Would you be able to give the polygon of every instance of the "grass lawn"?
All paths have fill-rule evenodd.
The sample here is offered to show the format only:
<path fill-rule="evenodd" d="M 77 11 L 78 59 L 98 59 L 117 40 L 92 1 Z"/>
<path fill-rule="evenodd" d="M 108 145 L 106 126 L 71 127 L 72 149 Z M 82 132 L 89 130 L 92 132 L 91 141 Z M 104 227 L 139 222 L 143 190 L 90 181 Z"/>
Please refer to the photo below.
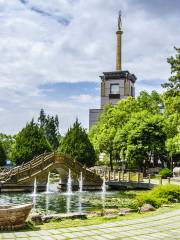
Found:
<path fill-rule="evenodd" d="M 135 219 L 142 218 L 148 216 L 152 216 L 159 215 L 159 214 L 175 210 L 176 209 L 180 209 L 180 203 L 174 203 L 176 204 L 171 204 L 167 207 L 162 207 L 153 212 L 143 213 L 131 213 L 124 216 L 120 216 L 109 218 L 101 216 L 89 216 L 87 219 L 83 220 L 77 219 L 73 220 L 67 219 L 69 220 L 56 221 L 52 221 L 48 223 L 45 223 L 41 225 L 34 226 L 29 224 L 25 230 L 34 230 L 47 229 L 66 228 L 71 227 L 84 226 L 100 224 L 110 222 L 125 220 L 131 219 Z"/>

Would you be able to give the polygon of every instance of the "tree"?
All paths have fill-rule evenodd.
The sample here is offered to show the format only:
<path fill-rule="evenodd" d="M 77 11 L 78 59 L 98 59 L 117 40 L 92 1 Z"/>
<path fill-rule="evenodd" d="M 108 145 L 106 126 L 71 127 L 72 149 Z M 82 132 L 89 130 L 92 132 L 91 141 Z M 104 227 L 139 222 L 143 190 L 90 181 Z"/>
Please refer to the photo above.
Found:
<path fill-rule="evenodd" d="M 72 127 L 70 128 L 65 136 L 62 141 L 58 150 L 60 152 L 70 155 L 81 163 L 89 167 L 93 166 L 95 162 L 96 158 L 95 151 L 92 144 L 91 143 L 85 130 L 86 129 L 83 129 L 77 119 L 76 120 Z"/>
<path fill-rule="evenodd" d="M 168 152 L 169 152 L 171 163 L 171 168 L 173 168 L 173 161 L 175 161 L 179 162 L 180 160 L 180 133 L 178 133 L 175 137 L 171 138 L 169 138 L 166 142 L 166 147 Z"/>
<path fill-rule="evenodd" d="M 144 111 L 134 114 L 131 119 L 126 123 L 122 129 L 117 132 L 115 139 L 115 144 L 119 144 L 119 149 L 123 158 L 127 159 L 128 166 L 132 168 L 137 168 L 145 173 L 146 173 L 147 167 L 149 167 L 151 163 L 151 160 L 157 157 L 163 160 L 163 153 L 165 153 L 165 143 L 166 139 L 165 126 L 165 121 L 162 115 L 159 114 L 153 115 L 144 110 Z"/>
<path fill-rule="evenodd" d="M 131 115 L 135 112 L 141 111 L 142 107 L 135 98 L 131 97 L 127 97 L 129 98 L 119 101 L 117 105 L 114 106 L 110 104 L 106 106 L 100 117 L 98 122 L 97 123 L 90 131 L 89 135 L 90 139 L 94 146 L 97 152 L 103 152 L 109 155 L 109 158 L 111 170 L 113 170 L 113 161 L 119 159 L 119 153 L 117 145 L 114 144 L 114 138 L 116 134 L 116 132 L 124 126 L 131 117 Z"/>
<path fill-rule="evenodd" d="M 46 115 L 43 109 L 41 109 L 39 118 L 38 119 L 39 125 L 43 130 L 46 137 L 53 150 L 56 150 L 58 148 L 59 144 L 59 136 L 60 138 L 59 129 L 59 122 L 57 114 L 54 118 L 54 116 Z"/>
<path fill-rule="evenodd" d="M 6 154 L 1 141 L 0 142 L 0 166 L 4 166 L 6 162 Z"/>
<path fill-rule="evenodd" d="M 163 101 L 161 95 L 156 92 L 157 91 L 152 91 L 150 95 L 149 93 L 145 91 L 141 91 L 138 97 L 137 98 L 137 102 L 139 106 L 141 109 L 142 110 L 148 110 L 148 112 L 155 113 L 153 114 L 159 113 L 161 109 L 159 108 L 162 107 L 163 107 Z"/>
<path fill-rule="evenodd" d="M 175 57 L 171 56 L 171 57 L 167 59 L 167 61 L 171 66 L 171 71 L 172 75 L 166 83 L 162 84 L 162 87 L 166 89 L 166 95 L 176 96 L 180 96 L 180 48 L 176 48 L 174 49 L 178 52 L 177 53 Z"/>
<path fill-rule="evenodd" d="M 39 124 L 41 128 L 43 128 L 45 124 L 46 120 L 46 115 L 44 109 L 41 109 L 40 111 L 40 115 L 38 119 Z"/>
<path fill-rule="evenodd" d="M 11 154 L 13 146 L 13 145 L 15 142 L 15 136 L 3 134 L 4 133 L 0 133 L 0 140 L 1 142 L 7 157 L 7 159 L 11 160 Z"/>
<path fill-rule="evenodd" d="M 16 138 L 16 142 L 13 148 L 12 153 L 12 158 L 16 163 L 17 165 L 20 164 L 27 162 L 33 159 L 33 157 L 37 156 L 47 151 L 47 152 L 51 151 L 51 148 L 44 135 L 44 131 L 32 120 L 31 122 L 27 124 L 25 128 L 24 128 L 17 134 Z"/>

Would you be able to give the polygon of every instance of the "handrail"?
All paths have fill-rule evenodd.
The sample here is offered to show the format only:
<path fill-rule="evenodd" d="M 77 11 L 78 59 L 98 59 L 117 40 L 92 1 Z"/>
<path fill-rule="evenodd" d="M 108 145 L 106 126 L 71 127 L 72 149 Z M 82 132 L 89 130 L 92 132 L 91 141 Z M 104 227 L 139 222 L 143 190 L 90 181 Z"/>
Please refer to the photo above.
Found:
<path fill-rule="evenodd" d="M 60 153 L 56 153 L 52 152 L 53 153 L 45 153 L 38 156 L 34 158 L 30 161 L 26 163 L 19 166 L 17 166 L 2 174 L 0 172 L 0 181 L 7 182 L 11 182 L 11 178 L 14 181 L 19 182 L 25 178 L 26 176 L 29 177 L 39 174 L 39 171 L 43 171 L 49 167 L 53 164 L 63 164 L 68 168 L 69 168 L 75 172 L 76 174 L 82 171 L 85 177 L 93 182 L 98 182 L 102 181 L 100 176 L 91 171 L 87 169 L 80 163 L 69 155 L 64 154 Z"/>

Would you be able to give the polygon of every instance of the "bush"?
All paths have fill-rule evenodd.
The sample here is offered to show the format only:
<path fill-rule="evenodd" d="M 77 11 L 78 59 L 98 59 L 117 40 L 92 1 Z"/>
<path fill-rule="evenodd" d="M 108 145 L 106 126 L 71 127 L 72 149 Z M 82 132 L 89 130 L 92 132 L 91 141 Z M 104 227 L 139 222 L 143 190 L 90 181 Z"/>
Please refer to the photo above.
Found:
<path fill-rule="evenodd" d="M 138 200 L 139 204 L 139 206 L 141 206 L 146 203 L 148 203 L 155 207 L 156 208 L 160 207 L 162 204 L 166 204 L 173 203 L 179 201 L 180 201 L 180 186 L 176 185 L 166 184 L 168 185 L 164 185 L 158 186 L 151 190 L 146 193 L 139 195 L 136 199 Z"/>
<path fill-rule="evenodd" d="M 173 173 L 172 172 L 170 169 L 166 168 L 162 169 L 161 169 L 159 173 L 159 175 L 163 178 L 171 177 Z"/>

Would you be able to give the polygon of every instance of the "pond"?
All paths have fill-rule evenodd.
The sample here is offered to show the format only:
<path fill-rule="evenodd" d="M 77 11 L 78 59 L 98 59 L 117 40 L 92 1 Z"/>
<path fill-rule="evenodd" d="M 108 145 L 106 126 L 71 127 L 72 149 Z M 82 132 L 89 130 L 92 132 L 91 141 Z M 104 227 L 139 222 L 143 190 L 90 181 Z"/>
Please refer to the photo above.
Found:
<path fill-rule="evenodd" d="M 0 204 L 4 204 L 11 203 L 16 204 L 29 203 L 33 203 L 34 209 L 39 212 L 45 213 L 46 214 L 55 213 L 78 212 L 90 212 L 94 210 L 100 209 L 104 207 L 114 207 L 117 203 L 123 205 L 129 205 L 129 200 L 133 199 L 134 195 L 130 193 L 113 191 L 104 193 L 99 191 L 100 192 L 74 192 L 71 194 L 60 192 L 51 192 L 47 194 L 45 193 L 38 193 L 34 197 L 33 194 L 27 193 L 0 193 Z"/>

